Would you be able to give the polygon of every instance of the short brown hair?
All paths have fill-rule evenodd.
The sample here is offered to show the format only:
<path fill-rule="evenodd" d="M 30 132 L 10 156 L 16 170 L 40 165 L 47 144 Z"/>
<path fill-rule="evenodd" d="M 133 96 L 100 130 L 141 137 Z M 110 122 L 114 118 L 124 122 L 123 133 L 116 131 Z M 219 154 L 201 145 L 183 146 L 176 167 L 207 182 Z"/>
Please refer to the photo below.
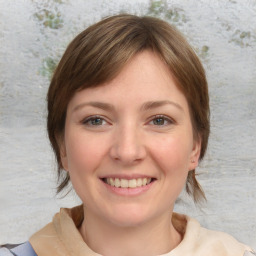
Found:
<path fill-rule="evenodd" d="M 207 82 L 203 66 L 194 51 L 181 34 L 173 26 L 162 20 L 151 17 L 141 17 L 125 14 L 121 14 L 115 16 L 109 17 L 89 27 L 74 38 L 67 48 L 55 71 L 51 81 L 47 97 L 48 103 L 48 114 L 47 125 L 49 138 L 57 159 L 59 184 L 57 192 L 59 192 L 65 188 L 69 182 L 69 174 L 63 170 L 60 153 L 60 141 L 63 140 L 67 107 L 71 99 L 77 91 L 90 87 L 101 85 L 103 83 L 110 81 L 117 76 L 127 62 L 138 53 L 144 50 L 150 50 L 158 54 L 162 61 L 167 64 L 176 81 L 176 84 L 186 97 L 189 106 L 195 139 L 201 139 L 201 147 L 200 160 L 204 157 L 207 146 L 209 134 L 209 102 Z M 192 195 L 195 201 L 205 198 L 204 194 L 196 179 L 195 170 L 191 170 L 187 178 L 186 189 L 188 193 Z"/>

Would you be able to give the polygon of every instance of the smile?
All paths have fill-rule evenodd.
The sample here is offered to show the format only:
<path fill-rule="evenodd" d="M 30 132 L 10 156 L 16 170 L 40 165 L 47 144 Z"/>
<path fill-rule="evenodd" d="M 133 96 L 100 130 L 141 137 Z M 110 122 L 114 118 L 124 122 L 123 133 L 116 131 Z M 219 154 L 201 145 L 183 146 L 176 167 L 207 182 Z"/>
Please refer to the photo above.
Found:
<path fill-rule="evenodd" d="M 107 178 L 103 179 L 104 182 L 109 185 L 113 187 L 120 188 L 136 188 L 145 186 L 152 182 L 153 180 L 152 178 L 148 178 L 144 177 L 146 178 L 130 179 L 131 180 L 126 179 L 112 178 Z"/>

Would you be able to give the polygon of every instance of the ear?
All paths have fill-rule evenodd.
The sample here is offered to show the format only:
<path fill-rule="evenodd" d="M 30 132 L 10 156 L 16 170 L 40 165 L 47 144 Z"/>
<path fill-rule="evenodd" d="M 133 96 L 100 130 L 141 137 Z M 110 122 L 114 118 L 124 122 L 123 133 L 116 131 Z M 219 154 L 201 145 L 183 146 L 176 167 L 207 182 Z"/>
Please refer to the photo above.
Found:
<path fill-rule="evenodd" d="M 61 162 L 64 170 L 68 171 L 68 166 L 67 153 L 66 148 L 65 141 L 63 138 L 59 144 L 60 152 L 60 154 Z"/>
<path fill-rule="evenodd" d="M 193 148 L 190 155 L 189 170 L 193 170 L 198 166 L 199 160 L 201 149 L 201 139 L 196 139 L 198 140 L 194 140 L 193 147 Z"/>

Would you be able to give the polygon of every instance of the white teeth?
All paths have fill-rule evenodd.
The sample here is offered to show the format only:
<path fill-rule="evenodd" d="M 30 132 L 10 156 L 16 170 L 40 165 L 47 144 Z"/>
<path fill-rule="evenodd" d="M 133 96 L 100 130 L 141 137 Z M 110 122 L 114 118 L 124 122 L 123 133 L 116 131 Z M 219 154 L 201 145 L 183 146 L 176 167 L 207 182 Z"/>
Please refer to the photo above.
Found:
<path fill-rule="evenodd" d="M 114 186 L 116 187 L 120 187 L 120 183 L 121 183 L 119 179 L 115 178 L 114 182 L 115 182 Z"/>
<path fill-rule="evenodd" d="M 142 186 L 142 179 L 137 179 L 137 185 L 138 187 Z"/>
<path fill-rule="evenodd" d="M 111 178 L 107 178 L 106 181 L 106 183 L 110 185 L 115 187 L 128 188 L 134 188 L 144 186 L 150 183 L 153 180 L 150 178 L 143 178 L 127 180 L 128 179 Z"/>
<path fill-rule="evenodd" d="M 129 181 L 124 179 L 121 179 L 121 187 L 124 188 L 128 188 L 129 184 Z"/>
<path fill-rule="evenodd" d="M 147 178 L 143 178 L 142 183 L 142 184 L 144 187 L 147 183 Z"/>
<path fill-rule="evenodd" d="M 113 178 L 109 178 L 111 179 L 107 179 L 110 181 L 108 183 L 112 186 L 116 185 L 115 184 L 115 180 L 114 182 Z"/>
<path fill-rule="evenodd" d="M 133 188 L 137 187 L 137 184 L 136 179 L 131 179 L 133 180 L 129 180 L 129 188 Z"/>

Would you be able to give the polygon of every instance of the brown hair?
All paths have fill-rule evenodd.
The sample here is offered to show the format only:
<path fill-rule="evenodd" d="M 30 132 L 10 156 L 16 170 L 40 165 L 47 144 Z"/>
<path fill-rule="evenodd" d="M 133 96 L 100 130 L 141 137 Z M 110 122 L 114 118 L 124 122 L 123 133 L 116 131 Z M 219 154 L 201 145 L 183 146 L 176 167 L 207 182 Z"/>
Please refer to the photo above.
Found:
<path fill-rule="evenodd" d="M 69 173 L 64 171 L 61 161 L 59 142 L 63 140 L 67 107 L 71 99 L 77 91 L 90 87 L 97 86 L 109 81 L 116 77 L 127 62 L 138 53 L 144 50 L 150 50 L 158 54 L 162 61 L 166 63 L 176 80 L 177 85 L 183 93 L 188 101 L 194 133 L 194 138 L 201 141 L 201 147 L 200 160 L 203 158 L 207 147 L 209 132 L 209 103 L 207 82 L 202 64 L 193 50 L 181 34 L 173 26 L 162 20 L 151 17 L 140 17 L 126 14 L 122 14 L 107 18 L 91 26 L 76 36 L 67 48 L 55 71 L 49 89 L 47 98 L 48 102 L 48 119 L 47 125 L 49 138 L 57 159 L 58 169 L 58 178 L 59 184 L 57 192 L 59 192 L 65 188 L 69 182 Z M 192 195 L 195 201 L 205 198 L 204 194 L 196 179 L 195 170 L 191 170 L 187 178 L 186 189 L 188 193 Z"/>

